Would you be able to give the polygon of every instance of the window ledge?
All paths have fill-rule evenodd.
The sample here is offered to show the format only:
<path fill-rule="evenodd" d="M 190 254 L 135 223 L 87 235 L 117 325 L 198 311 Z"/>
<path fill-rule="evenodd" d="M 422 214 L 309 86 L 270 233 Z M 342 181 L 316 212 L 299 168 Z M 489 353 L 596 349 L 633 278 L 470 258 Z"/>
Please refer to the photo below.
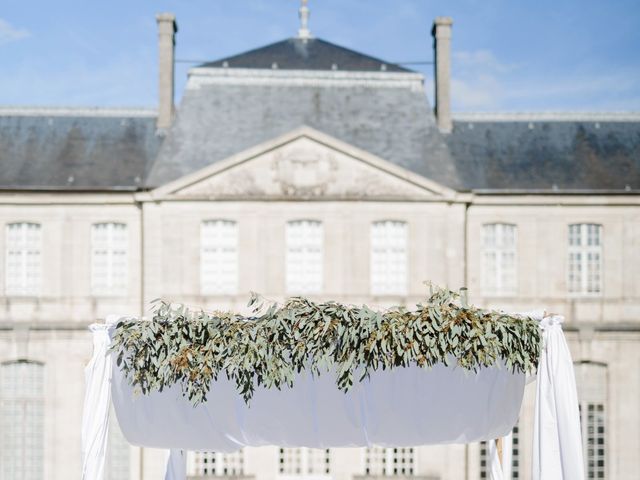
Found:
<path fill-rule="evenodd" d="M 440 477 L 436 475 L 411 475 L 391 474 L 389 475 L 355 475 L 351 478 L 354 480 L 386 480 L 390 479 L 403 480 L 440 480 Z"/>
<path fill-rule="evenodd" d="M 223 478 L 227 480 L 255 480 L 255 475 L 222 475 L 206 474 L 208 475 L 188 475 L 186 480 L 219 480 Z"/>

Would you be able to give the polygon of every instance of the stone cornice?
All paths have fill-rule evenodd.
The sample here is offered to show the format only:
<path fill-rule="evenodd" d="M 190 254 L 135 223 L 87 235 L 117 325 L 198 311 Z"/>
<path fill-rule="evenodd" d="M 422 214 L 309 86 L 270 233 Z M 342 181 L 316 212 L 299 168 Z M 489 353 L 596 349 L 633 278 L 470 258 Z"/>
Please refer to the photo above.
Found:
<path fill-rule="evenodd" d="M 146 117 L 155 118 L 158 112 L 154 109 L 134 108 L 114 108 L 92 107 L 66 107 L 12 106 L 0 107 L 0 116 L 22 116 L 45 117 Z"/>
<path fill-rule="evenodd" d="M 186 90 L 193 90 L 209 85 L 263 85 L 296 86 L 347 87 L 406 88 L 415 91 L 424 91 L 424 78 L 422 74 L 410 72 L 372 72 L 334 71 L 260 69 L 224 68 L 211 68 L 197 67 L 189 70 L 189 77 Z"/>
<path fill-rule="evenodd" d="M 544 122 L 563 121 L 586 122 L 640 122 L 640 112 L 629 111 L 631 112 L 465 112 L 453 113 L 453 121 L 458 122 Z"/>

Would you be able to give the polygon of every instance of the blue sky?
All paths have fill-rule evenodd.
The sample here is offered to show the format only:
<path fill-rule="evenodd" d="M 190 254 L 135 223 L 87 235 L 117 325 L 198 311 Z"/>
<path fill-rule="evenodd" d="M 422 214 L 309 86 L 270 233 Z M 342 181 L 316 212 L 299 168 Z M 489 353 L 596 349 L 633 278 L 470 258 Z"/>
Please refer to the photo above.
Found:
<path fill-rule="evenodd" d="M 640 111 L 640 1 L 628 0 L 308 0 L 311 11 L 310 28 L 313 35 L 392 62 L 432 60 L 431 22 L 436 15 L 453 16 L 453 108 L 457 111 Z M 178 20 L 177 59 L 213 60 L 295 35 L 298 27 L 298 0 L 56 0 L 3 0 L 0 12 L 0 105 L 143 106 L 153 107 L 156 103 L 157 54 L 155 12 L 174 11 Z M 176 74 L 178 100 L 184 87 L 188 64 L 179 63 Z M 424 72 L 431 88 L 432 67 L 412 67 Z"/>

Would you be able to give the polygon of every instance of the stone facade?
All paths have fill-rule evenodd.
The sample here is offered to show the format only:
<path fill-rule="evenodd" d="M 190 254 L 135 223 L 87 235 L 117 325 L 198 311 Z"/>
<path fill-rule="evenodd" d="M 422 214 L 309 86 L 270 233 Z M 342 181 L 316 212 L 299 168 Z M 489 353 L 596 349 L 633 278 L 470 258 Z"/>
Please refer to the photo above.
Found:
<path fill-rule="evenodd" d="M 285 298 L 285 222 L 298 219 L 316 219 L 324 224 L 323 289 L 319 297 L 383 307 L 390 304 L 413 304 L 425 296 L 424 279 L 453 288 L 468 285 L 473 303 L 515 311 L 541 307 L 567 316 L 566 331 L 577 365 L 601 365 L 606 371 L 598 391 L 605 404 L 606 479 L 629 480 L 638 475 L 640 376 L 634 373 L 640 362 L 640 249 L 640 199 L 633 195 L 523 195 L 458 193 L 313 130 L 302 128 L 149 192 L 115 193 L 1 193 L 0 198 L 0 228 L 21 221 L 40 223 L 43 236 L 42 258 L 43 290 L 37 297 L 0 296 L 0 363 L 26 358 L 44 364 L 44 477 L 51 480 L 79 478 L 83 369 L 92 352 L 87 326 L 111 313 L 145 315 L 149 300 L 161 296 L 192 305 L 243 309 L 250 290 L 261 292 L 270 299 Z M 208 219 L 229 219 L 238 223 L 238 295 L 202 296 L 199 283 L 200 223 Z M 404 296 L 374 296 L 370 295 L 369 231 L 373 220 L 401 220 L 408 224 L 408 290 Z M 91 291 L 91 224 L 103 221 L 125 223 L 128 228 L 128 290 L 123 297 L 94 296 Z M 603 225 L 602 292 L 596 296 L 578 296 L 567 292 L 568 224 L 591 223 Z M 497 222 L 517 225 L 516 259 L 517 289 L 507 297 L 483 294 L 481 251 L 482 225 Z M 480 446 L 454 445 L 416 448 L 413 475 L 425 479 L 475 480 L 480 478 Z M 246 449 L 242 474 L 264 480 L 292 477 L 279 473 L 277 448 Z M 131 480 L 162 479 L 164 452 L 131 447 L 128 461 Z M 365 455 L 361 449 L 332 450 L 329 478 L 347 480 L 365 475 Z M 529 478 L 534 389 L 529 386 L 519 426 L 520 478 Z M 5 235 L 0 235 L 0 250 L 5 251 Z M 0 278 L 0 290 L 4 292 L 5 275 Z"/>

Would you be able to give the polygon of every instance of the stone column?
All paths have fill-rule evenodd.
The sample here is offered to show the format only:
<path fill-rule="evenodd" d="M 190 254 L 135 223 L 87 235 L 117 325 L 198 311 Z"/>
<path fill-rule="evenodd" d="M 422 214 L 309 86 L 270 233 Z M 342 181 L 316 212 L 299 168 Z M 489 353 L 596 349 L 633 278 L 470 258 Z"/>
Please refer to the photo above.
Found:
<path fill-rule="evenodd" d="M 450 133 L 452 129 L 450 82 L 451 59 L 450 57 L 451 43 L 452 19 L 449 17 L 437 17 L 434 21 L 432 31 L 432 35 L 434 39 L 435 69 L 435 111 L 438 127 L 442 133 Z"/>
<path fill-rule="evenodd" d="M 170 128 L 174 113 L 174 68 L 175 34 L 177 31 L 177 25 L 174 14 L 170 13 L 161 13 L 156 16 L 158 27 L 158 36 L 159 62 L 158 66 L 159 78 L 158 90 L 159 98 L 157 124 L 157 129 L 165 129 Z"/>

